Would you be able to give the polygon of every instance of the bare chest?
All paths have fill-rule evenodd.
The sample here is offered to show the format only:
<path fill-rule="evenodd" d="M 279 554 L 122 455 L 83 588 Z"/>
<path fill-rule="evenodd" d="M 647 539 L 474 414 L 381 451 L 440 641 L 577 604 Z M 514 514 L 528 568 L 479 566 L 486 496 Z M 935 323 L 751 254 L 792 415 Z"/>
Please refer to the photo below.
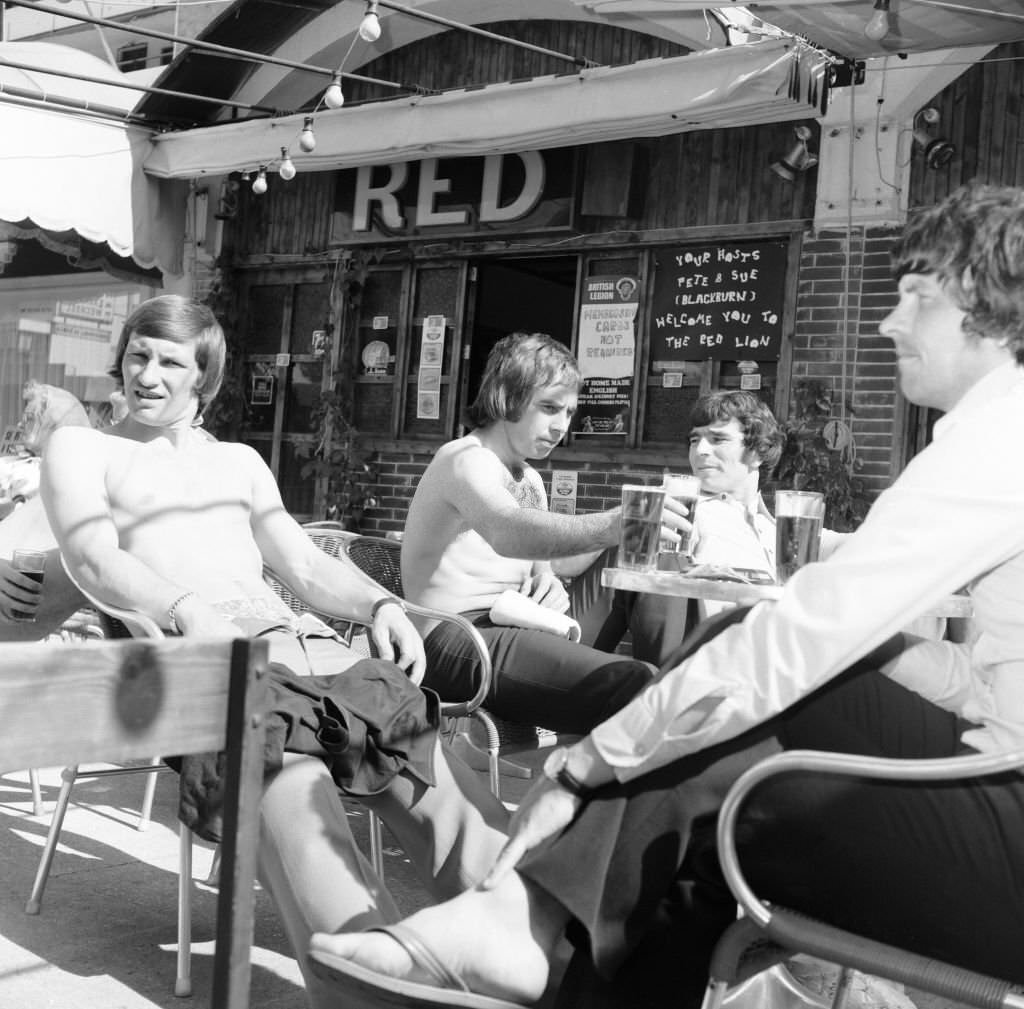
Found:
<path fill-rule="evenodd" d="M 206 526 L 244 519 L 248 525 L 249 482 L 247 476 L 227 458 L 219 453 L 169 453 L 137 453 L 112 465 L 107 474 L 107 491 L 110 510 L 116 524 L 123 533 L 154 526 L 163 527 L 185 522 Z"/>

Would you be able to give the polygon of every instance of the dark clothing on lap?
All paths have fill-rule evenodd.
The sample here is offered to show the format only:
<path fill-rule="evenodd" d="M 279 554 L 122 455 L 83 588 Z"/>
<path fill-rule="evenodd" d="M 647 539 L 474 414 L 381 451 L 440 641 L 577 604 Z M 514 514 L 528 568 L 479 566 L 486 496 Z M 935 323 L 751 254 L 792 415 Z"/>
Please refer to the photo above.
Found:
<path fill-rule="evenodd" d="M 569 933 L 579 949 L 560 998 L 562 1007 L 696 1005 L 705 987 L 709 954 L 721 933 L 735 917 L 735 903 L 722 878 L 715 845 L 715 821 L 723 796 L 740 773 L 773 749 L 807 748 L 901 758 L 947 757 L 967 752 L 959 738 L 967 723 L 886 678 L 863 661 L 777 717 L 735 739 L 677 761 L 629 783 L 601 789 L 562 835 L 525 858 L 518 871 L 559 901 L 574 918 Z M 739 851 L 744 872 L 760 896 L 869 936 L 1016 981 L 1024 981 L 1024 905 L 1017 899 L 1024 871 L 1024 776 L 1014 771 L 971 782 L 925 783 L 872 782 L 835 776 L 791 774 L 771 780 L 754 793 L 740 820 Z"/>
<path fill-rule="evenodd" d="M 490 713 L 511 721 L 540 726 L 560 732 L 583 734 L 616 712 L 653 678 L 653 669 L 645 663 L 605 653 L 548 632 L 495 625 L 485 610 L 463 613 L 479 630 L 491 655 L 494 672 L 492 690 L 483 703 Z M 427 670 L 423 683 L 436 691 L 443 700 L 461 700 L 473 695 L 480 675 L 479 660 L 466 635 L 451 624 L 438 625 L 425 639 Z"/>
<path fill-rule="evenodd" d="M 284 751 L 323 757 L 337 786 L 349 795 L 372 795 L 384 790 L 395 775 L 406 770 L 426 784 L 434 785 L 433 755 L 439 721 L 439 702 L 434 692 L 420 690 L 395 663 L 378 659 L 364 659 L 334 676 L 298 676 L 281 665 L 271 664 L 268 680 L 270 698 L 264 756 L 266 774 L 282 767 Z M 199 836 L 215 842 L 220 840 L 224 766 L 224 752 L 172 758 L 167 761 L 180 772 L 180 820 Z"/>

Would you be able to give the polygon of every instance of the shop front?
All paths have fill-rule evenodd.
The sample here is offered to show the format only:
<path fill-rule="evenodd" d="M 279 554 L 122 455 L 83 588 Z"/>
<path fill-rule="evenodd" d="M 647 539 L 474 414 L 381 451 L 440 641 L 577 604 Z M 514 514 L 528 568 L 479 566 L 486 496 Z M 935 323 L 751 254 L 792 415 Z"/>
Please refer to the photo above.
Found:
<path fill-rule="evenodd" d="M 248 241 L 274 232 L 291 213 L 300 232 L 314 183 L 328 192 L 328 264 L 295 266 L 255 262 L 239 273 L 251 440 L 275 468 L 289 508 L 301 516 L 325 513 L 313 482 L 300 476 L 319 437 L 315 413 L 322 390 L 337 391 L 362 448 L 373 453 L 379 493 L 363 524 L 378 531 L 400 529 L 413 480 L 437 445 L 459 434 L 462 411 L 475 394 L 488 353 L 498 339 L 517 330 L 546 332 L 573 349 L 585 377 L 575 428 L 549 464 L 558 471 L 577 470 L 574 499 L 561 507 L 603 508 L 617 496 L 618 476 L 686 466 L 687 414 L 698 394 L 712 388 L 748 388 L 784 414 L 792 356 L 797 271 L 811 192 L 766 179 L 753 199 L 734 200 L 745 158 L 766 158 L 789 129 L 765 126 L 757 131 L 713 131 L 693 135 L 462 158 L 438 158 L 340 170 L 305 182 L 304 211 L 278 186 L 279 199 L 245 200 L 238 233 L 251 262 L 260 258 Z M 719 182 L 712 193 L 703 159 L 717 149 Z M 682 186 L 664 183 L 668 162 Z M 725 214 L 741 220 L 714 225 Z"/>

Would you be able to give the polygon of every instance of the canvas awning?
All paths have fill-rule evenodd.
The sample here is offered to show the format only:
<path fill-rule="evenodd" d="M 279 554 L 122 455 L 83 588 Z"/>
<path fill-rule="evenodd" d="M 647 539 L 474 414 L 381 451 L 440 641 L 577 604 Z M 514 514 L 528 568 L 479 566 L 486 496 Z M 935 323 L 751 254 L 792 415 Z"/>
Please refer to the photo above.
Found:
<path fill-rule="evenodd" d="M 413 96 L 317 113 L 315 123 L 317 146 L 313 154 L 300 153 L 296 142 L 305 117 L 298 115 L 219 125 L 156 135 L 144 164 L 147 174 L 161 178 L 190 178 L 205 174 L 218 175 L 276 162 L 282 147 L 287 147 L 299 170 L 326 170 L 433 157 L 482 155 L 819 117 L 824 110 L 830 61 L 822 52 L 790 39 L 715 50 L 673 58 L 646 60 L 624 66 L 587 68 L 572 73 L 425 96 Z"/>
<path fill-rule="evenodd" d="M 58 68 L 95 76 L 119 73 L 91 55 L 46 43 L 0 43 L 0 137 L 4 138 L 0 164 L 0 233 L 7 238 L 36 238 L 46 246 L 73 254 L 79 238 L 108 247 L 118 256 L 129 258 L 145 269 L 156 267 L 169 274 L 181 274 L 185 185 L 163 182 L 145 176 L 141 166 L 150 146 L 151 131 L 127 124 L 117 114 L 132 107 L 140 92 L 11 68 L 10 63 Z M 48 99 L 65 95 L 82 108 L 60 108 Z"/>

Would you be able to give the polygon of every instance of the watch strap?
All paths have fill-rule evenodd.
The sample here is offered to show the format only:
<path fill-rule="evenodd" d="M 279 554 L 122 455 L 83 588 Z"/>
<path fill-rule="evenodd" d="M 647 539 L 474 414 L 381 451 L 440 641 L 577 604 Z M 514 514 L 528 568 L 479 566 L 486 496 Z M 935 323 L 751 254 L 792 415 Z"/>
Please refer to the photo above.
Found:
<path fill-rule="evenodd" d="M 585 799 L 591 795 L 593 790 L 578 779 L 568 768 L 568 749 L 563 749 L 560 754 L 557 765 L 551 770 L 545 769 L 547 776 L 558 785 L 578 798 Z"/>

